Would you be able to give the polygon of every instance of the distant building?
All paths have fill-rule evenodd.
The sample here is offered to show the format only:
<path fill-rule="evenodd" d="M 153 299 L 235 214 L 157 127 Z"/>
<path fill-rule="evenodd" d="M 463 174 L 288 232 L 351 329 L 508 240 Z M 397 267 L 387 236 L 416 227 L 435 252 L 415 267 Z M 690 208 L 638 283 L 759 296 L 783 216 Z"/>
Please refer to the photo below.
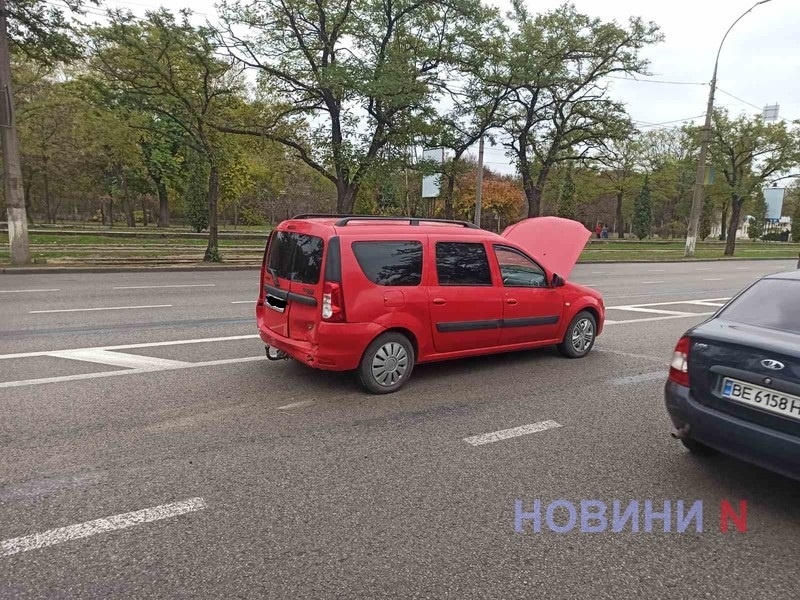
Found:
<path fill-rule="evenodd" d="M 767 225 L 766 231 L 772 231 L 781 232 L 787 229 L 791 230 L 791 217 L 785 216 L 780 218 L 778 222 Z M 746 215 L 742 225 L 737 229 L 736 238 L 739 239 L 748 239 L 748 231 L 751 215 Z M 711 233 L 710 238 L 718 238 L 721 234 L 721 228 L 720 223 L 715 223 L 711 228 Z"/>

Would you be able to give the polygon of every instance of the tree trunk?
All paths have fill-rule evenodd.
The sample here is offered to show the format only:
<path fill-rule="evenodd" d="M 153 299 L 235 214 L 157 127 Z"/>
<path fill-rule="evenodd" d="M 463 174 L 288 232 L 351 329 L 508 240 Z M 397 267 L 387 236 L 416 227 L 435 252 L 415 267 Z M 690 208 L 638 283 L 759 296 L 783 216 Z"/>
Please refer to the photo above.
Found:
<path fill-rule="evenodd" d="M 208 245 L 204 257 L 204 262 L 218 262 L 222 259 L 219 254 L 218 243 L 218 225 L 217 204 L 219 192 L 219 184 L 218 169 L 216 165 L 212 164 L 209 175 L 208 196 L 209 222 L 209 234 Z"/>
<path fill-rule="evenodd" d="M 619 239 L 624 239 L 625 235 L 624 230 L 623 203 L 623 192 L 618 191 L 617 195 L 616 212 L 617 227 L 618 235 Z"/>
<path fill-rule="evenodd" d="M 114 226 L 114 212 L 113 214 L 114 204 L 113 195 L 109 195 L 109 219 L 110 227 L 113 228 Z"/>
<path fill-rule="evenodd" d="M 168 198 L 168 192 L 166 186 L 162 180 L 159 177 L 156 183 L 156 187 L 159 200 L 159 210 L 158 227 L 166 228 L 170 226 L 170 218 Z"/>
<path fill-rule="evenodd" d="M 721 235 L 720 239 L 724 242 L 727 238 L 727 224 L 728 208 L 726 204 L 722 209 L 721 218 Z"/>
<path fill-rule="evenodd" d="M 450 220 L 454 219 L 453 199 L 455 180 L 455 175 L 452 173 L 447 175 L 447 185 L 446 194 L 444 200 L 444 206 L 445 218 Z"/>
<path fill-rule="evenodd" d="M 736 238 L 736 234 L 738 227 L 742 205 L 745 199 L 737 199 L 732 201 L 731 206 L 731 215 L 724 254 L 726 256 L 734 256 Z"/>
<path fill-rule="evenodd" d="M 337 214 L 352 214 L 354 209 L 354 205 L 358 189 L 358 185 L 351 182 L 339 182 L 337 185 Z"/>
<path fill-rule="evenodd" d="M 148 223 L 147 214 L 146 202 L 146 198 L 143 194 L 141 197 L 142 212 L 143 212 L 142 222 L 144 227 L 147 227 Z"/>
<path fill-rule="evenodd" d="M 13 91 L 11 85 L 11 73 L 6 14 L 6 5 L 5 0 L 0 8 L 0 90 L 4 91 L 0 103 L 0 138 L 2 146 L 3 179 L 6 204 L 9 241 L 11 261 L 13 265 L 24 265 L 31 262 L 23 184 L 19 152 L 18 138 L 14 114 Z"/>
<path fill-rule="evenodd" d="M 127 178 L 123 174 L 121 178 L 122 180 L 122 199 L 123 211 L 125 215 L 127 227 L 131 228 L 135 228 L 135 220 L 133 206 L 129 198 Z"/>
<path fill-rule="evenodd" d="M 105 215 L 105 199 L 103 199 L 100 204 L 101 220 L 102 225 L 105 226 L 106 222 Z"/>
<path fill-rule="evenodd" d="M 45 205 L 46 215 L 46 219 L 48 223 L 55 224 L 55 216 L 54 212 L 51 208 L 51 200 L 49 186 L 49 177 L 45 163 L 45 168 L 43 172 L 43 189 Z"/>

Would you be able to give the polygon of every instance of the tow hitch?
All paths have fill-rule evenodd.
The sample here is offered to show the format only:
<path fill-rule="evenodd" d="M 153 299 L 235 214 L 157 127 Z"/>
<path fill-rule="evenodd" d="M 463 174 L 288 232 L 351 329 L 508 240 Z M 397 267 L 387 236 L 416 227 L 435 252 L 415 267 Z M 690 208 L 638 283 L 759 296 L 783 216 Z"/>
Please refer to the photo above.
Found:
<path fill-rule="evenodd" d="M 672 433 L 671 431 L 671 436 L 676 439 L 687 439 L 690 428 L 690 424 L 685 424 L 682 428 L 676 429 Z"/>
<path fill-rule="evenodd" d="M 289 355 L 282 351 L 276 348 L 268 346 L 265 346 L 266 355 L 268 359 L 272 361 L 287 360 L 289 359 Z"/>

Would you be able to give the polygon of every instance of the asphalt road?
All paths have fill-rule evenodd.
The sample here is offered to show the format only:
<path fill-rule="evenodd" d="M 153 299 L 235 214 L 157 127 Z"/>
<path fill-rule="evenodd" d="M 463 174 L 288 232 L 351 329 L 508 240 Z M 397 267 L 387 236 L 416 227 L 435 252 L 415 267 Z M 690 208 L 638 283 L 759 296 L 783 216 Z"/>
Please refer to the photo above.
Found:
<path fill-rule="evenodd" d="M 0 275 L 0 598 L 76 597 L 463 598 L 796 598 L 800 544 L 800 484 L 726 457 L 694 459 L 671 437 L 662 394 L 667 362 L 680 334 L 758 276 L 797 266 L 791 261 L 726 263 L 579 265 L 570 279 L 601 289 L 608 307 L 608 326 L 589 357 L 574 362 L 545 350 L 418 367 L 406 388 L 386 398 L 364 395 L 351 375 L 316 372 L 292 362 L 267 363 L 255 331 L 253 308 L 258 272 Z M 582 499 L 606 502 L 609 525 L 600 533 L 582 532 L 580 524 L 564 535 L 548 528 L 544 508 L 559 499 L 579 507 Z M 675 513 L 668 534 L 657 520 L 652 533 L 644 530 L 646 500 L 658 507 L 703 502 L 703 530 L 678 533 Z M 720 501 L 747 501 L 747 532 L 720 532 Z M 612 531 L 611 506 L 640 502 L 641 530 Z M 515 500 L 529 512 L 537 498 L 542 502 L 542 532 L 515 533 Z M 529 433 L 476 445 L 464 440 L 527 425 Z M 565 508 L 554 517 L 560 526 L 569 520 Z"/>

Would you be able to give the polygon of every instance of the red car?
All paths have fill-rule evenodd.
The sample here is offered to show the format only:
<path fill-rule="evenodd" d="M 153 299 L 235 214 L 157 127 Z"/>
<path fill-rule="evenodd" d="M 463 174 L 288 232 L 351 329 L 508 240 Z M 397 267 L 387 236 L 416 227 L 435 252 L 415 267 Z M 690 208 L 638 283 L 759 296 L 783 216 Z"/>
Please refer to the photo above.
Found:
<path fill-rule="evenodd" d="M 556 345 L 566 357 L 585 357 L 604 327 L 604 304 L 598 291 L 565 281 L 592 233 L 578 222 L 551 217 L 529 219 L 508 227 L 501 236 L 466 222 L 399 217 L 303 215 L 282 222 L 270 235 L 264 254 L 256 313 L 259 331 L 270 359 L 293 358 L 313 368 L 337 371 L 357 370 L 363 387 L 373 393 L 395 392 L 409 379 L 415 364 Z"/>

